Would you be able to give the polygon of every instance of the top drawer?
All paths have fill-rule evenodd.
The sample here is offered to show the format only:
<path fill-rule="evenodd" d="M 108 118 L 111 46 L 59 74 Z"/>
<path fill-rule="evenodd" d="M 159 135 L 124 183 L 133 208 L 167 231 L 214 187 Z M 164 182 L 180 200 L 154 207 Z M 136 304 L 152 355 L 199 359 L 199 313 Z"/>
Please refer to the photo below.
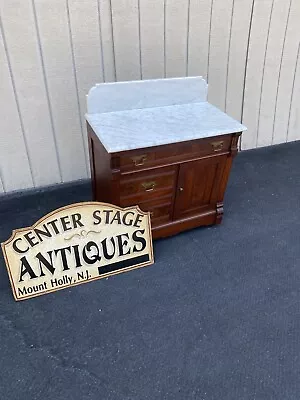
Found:
<path fill-rule="evenodd" d="M 185 161 L 195 158 L 199 158 L 209 156 L 215 154 L 221 154 L 228 153 L 230 150 L 232 138 L 231 134 L 209 138 L 201 139 L 149 148 L 133 150 L 120 155 L 120 168 L 121 172 L 131 172 L 163 165 Z"/>

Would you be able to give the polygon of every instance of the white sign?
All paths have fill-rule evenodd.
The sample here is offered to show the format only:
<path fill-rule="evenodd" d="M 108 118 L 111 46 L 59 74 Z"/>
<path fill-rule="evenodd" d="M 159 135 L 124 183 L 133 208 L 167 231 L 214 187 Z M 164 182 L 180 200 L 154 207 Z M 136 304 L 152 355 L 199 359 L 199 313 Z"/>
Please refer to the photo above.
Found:
<path fill-rule="evenodd" d="M 94 202 L 84 202 L 75 204 L 58 209 L 47 215 L 38 221 L 31 227 L 14 230 L 12 236 L 5 242 L 1 244 L 15 300 L 21 300 L 37 296 L 65 288 L 116 274 L 154 263 L 150 219 L 150 214 L 142 211 L 137 206 L 124 209 L 110 204 Z"/>

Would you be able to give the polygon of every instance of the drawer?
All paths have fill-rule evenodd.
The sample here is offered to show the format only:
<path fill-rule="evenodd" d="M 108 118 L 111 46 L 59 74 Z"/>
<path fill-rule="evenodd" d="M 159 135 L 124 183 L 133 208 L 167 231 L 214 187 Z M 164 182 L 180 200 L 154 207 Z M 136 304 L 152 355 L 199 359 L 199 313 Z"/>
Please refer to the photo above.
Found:
<path fill-rule="evenodd" d="M 147 202 L 140 203 L 139 206 L 142 211 L 149 211 L 151 216 L 151 220 L 152 226 L 155 226 L 172 220 L 172 197 L 168 196 L 169 197 L 162 198 Z"/>
<path fill-rule="evenodd" d="M 121 176 L 120 185 L 120 202 L 123 207 L 138 204 L 143 202 L 161 197 L 173 195 L 175 189 L 177 174 L 177 166 L 172 166 L 170 167 L 160 168 Z"/>
<path fill-rule="evenodd" d="M 180 162 L 212 155 L 228 153 L 231 147 L 232 135 L 230 134 L 220 136 L 195 140 L 156 147 L 130 151 L 120 155 L 120 169 L 123 173 L 141 170 L 143 169 L 152 168 L 156 166 Z"/>

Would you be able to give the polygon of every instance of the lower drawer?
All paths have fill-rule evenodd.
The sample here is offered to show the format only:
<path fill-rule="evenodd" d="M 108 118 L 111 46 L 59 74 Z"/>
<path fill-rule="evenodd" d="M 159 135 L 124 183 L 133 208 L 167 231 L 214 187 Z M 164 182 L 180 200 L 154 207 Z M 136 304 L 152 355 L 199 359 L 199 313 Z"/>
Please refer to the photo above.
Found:
<path fill-rule="evenodd" d="M 139 206 L 142 211 L 146 211 L 150 212 L 152 226 L 156 226 L 160 224 L 168 222 L 172 220 L 172 197 L 165 197 L 167 198 L 162 198 L 148 202 L 140 203 Z"/>

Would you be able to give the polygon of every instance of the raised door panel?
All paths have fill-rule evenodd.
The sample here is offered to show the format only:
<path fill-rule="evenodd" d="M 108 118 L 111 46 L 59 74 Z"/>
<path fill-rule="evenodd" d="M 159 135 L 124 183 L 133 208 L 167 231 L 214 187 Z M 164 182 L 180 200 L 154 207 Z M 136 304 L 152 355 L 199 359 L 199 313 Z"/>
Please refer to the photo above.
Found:
<path fill-rule="evenodd" d="M 174 213 L 174 219 L 179 219 L 199 214 L 203 212 L 215 209 L 222 177 L 226 162 L 227 156 L 226 155 L 185 163 L 180 166 Z"/>

